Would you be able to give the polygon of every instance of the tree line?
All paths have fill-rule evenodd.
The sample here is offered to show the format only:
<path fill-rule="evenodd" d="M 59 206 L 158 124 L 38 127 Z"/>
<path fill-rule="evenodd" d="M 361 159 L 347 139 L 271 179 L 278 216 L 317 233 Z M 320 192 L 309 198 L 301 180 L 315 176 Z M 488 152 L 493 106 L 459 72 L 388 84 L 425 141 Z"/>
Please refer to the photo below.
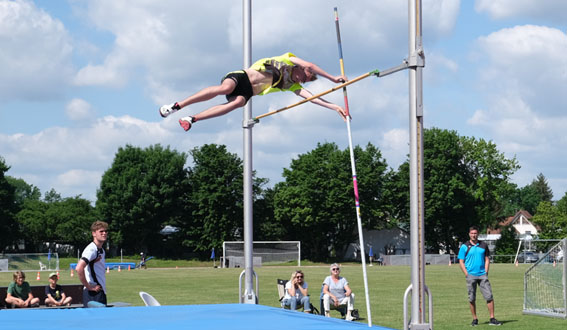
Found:
<path fill-rule="evenodd" d="M 208 257 L 212 248 L 219 250 L 223 241 L 243 239 L 243 161 L 235 154 L 229 153 L 224 145 L 206 144 L 184 153 L 156 144 L 145 149 L 129 145 L 119 148 L 110 167 L 102 176 L 95 205 L 80 196 L 63 198 L 54 190 L 41 194 L 38 188 L 22 180 L 5 175 L 10 168 L 0 156 L 0 247 L 5 251 L 19 252 L 24 241 L 25 252 L 45 251 L 45 243 L 60 243 L 81 248 L 90 241 L 89 225 L 95 220 L 102 219 L 110 224 L 110 249 L 115 253 L 121 249 L 125 254 L 147 253 L 167 257 Z M 424 131 L 425 236 L 427 249 L 434 251 L 441 249 L 456 251 L 462 241 L 466 240 L 469 226 L 496 227 L 499 222 L 522 208 L 535 215 L 533 221 L 542 229 L 541 238 L 567 236 L 567 194 L 556 203 L 543 173 L 523 188 L 512 183 L 510 177 L 519 167 L 518 160 L 506 158 L 493 142 L 458 135 L 455 131 L 432 128 Z M 269 188 L 267 179 L 253 175 L 253 206 L 254 240 L 301 240 L 303 257 L 318 261 L 344 255 L 348 245 L 358 239 L 349 150 L 340 150 L 335 143 L 319 143 L 314 149 L 293 159 L 288 167 L 283 169 L 283 180 Z M 356 162 L 362 221 L 365 229 L 409 228 L 409 159 L 396 169 L 390 168 L 378 148 L 369 143 L 364 147 L 356 146 L 354 151 Z M 160 231 L 167 225 L 177 228 L 176 232 L 164 234 Z M 186 166 L 189 154 L 194 165 Z"/>

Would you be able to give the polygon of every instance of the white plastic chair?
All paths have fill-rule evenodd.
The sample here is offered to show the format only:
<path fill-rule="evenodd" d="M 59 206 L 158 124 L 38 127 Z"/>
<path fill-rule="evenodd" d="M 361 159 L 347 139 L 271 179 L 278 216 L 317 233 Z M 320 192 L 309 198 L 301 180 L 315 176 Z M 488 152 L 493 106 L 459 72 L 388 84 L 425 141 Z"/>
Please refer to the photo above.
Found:
<path fill-rule="evenodd" d="M 161 305 L 154 297 L 149 294 L 145 292 L 139 292 L 139 294 L 146 306 L 161 306 Z"/>

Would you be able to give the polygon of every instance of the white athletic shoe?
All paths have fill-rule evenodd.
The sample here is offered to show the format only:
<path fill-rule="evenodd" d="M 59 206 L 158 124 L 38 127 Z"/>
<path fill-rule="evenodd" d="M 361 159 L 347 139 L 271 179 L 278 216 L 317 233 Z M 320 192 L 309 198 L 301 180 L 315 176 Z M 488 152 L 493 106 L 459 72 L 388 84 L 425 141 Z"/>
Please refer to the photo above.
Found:
<path fill-rule="evenodd" d="M 181 117 L 183 118 L 179 119 L 179 123 L 184 130 L 187 131 L 191 128 L 193 121 L 194 123 L 194 118 L 190 116 L 185 116 L 187 117 Z"/>
<path fill-rule="evenodd" d="M 346 315 L 345 320 L 348 321 L 353 321 L 354 319 L 354 317 L 350 315 Z"/>
<path fill-rule="evenodd" d="M 164 105 L 159 108 L 159 112 L 162 117 L 164 118 L 175 112 L 179 110 L 180 109 L 174 109 L 174 106 L 178 103 L 171 103 L 173 104 L 165 105 Z"/>

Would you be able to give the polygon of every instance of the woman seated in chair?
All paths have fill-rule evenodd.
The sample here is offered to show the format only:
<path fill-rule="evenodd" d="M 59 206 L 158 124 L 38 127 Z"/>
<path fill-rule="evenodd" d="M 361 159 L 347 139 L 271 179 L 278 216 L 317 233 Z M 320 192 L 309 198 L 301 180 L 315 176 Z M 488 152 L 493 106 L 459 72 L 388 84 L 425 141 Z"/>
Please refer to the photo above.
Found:
<path fill-rule="evenodd" d="M 290 310 L 295 310 L 303 306 L 304 312 L 311 313 L 311 309 L 310 298 L 308 295 L 308 284 L 304 280 L 304 274 L 300 269 L 292 273 L 291 278 L 285 285 L 285 295 L 281 305 L 285 306 L 289 306 Z"/>
<path fill-rule="evenodd" d="M 354 294 L 350 288 L 347 280 L 343 277 L 339 276 L 340 272 L 340 268 L 338 264 L 335 263 L 330 266 L 331 274 L 330 276 L 326 277 L 323 283 L 323 296 L 324 312 L 326 317 L 330 317 L 330 309 L 337 309 L 341 306 L 347 306 L 347 313 L 345 318 L 348 322 L 354 320 L 352 313 L 354 306 Z"/>

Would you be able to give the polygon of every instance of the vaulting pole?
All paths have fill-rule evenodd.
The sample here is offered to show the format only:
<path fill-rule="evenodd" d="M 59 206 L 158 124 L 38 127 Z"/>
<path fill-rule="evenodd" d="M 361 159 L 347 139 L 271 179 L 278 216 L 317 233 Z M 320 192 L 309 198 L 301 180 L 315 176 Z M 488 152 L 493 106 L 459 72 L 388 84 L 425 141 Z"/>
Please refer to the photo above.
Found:
<path fill-rule="evenodd" d="M 347 117 L 346 121 L 349 145 L 351 166 L 355 200 L 355 204 L 360 246 L 360 253 L 361 257 L 366 301 L 368 326 L 371 327 L 372 323 L 370 303 L 368 288 L 367 271 L 365 257 L 366 259 L 363 231 L 361 221 L 359 197 L 356 170 L 356 165 L 354 155 L 351 130 L 350 124 L 351 120 L 349 109 L 348 99 L 346 86 L 344 86 L 343 90 L 345 109 Z M 336 30 L 341 74 L 345 76 L 344 63 L 342 49 L 342 44 L 340 34 L 338 11 L 336 7 L 334 9 Z"/>

